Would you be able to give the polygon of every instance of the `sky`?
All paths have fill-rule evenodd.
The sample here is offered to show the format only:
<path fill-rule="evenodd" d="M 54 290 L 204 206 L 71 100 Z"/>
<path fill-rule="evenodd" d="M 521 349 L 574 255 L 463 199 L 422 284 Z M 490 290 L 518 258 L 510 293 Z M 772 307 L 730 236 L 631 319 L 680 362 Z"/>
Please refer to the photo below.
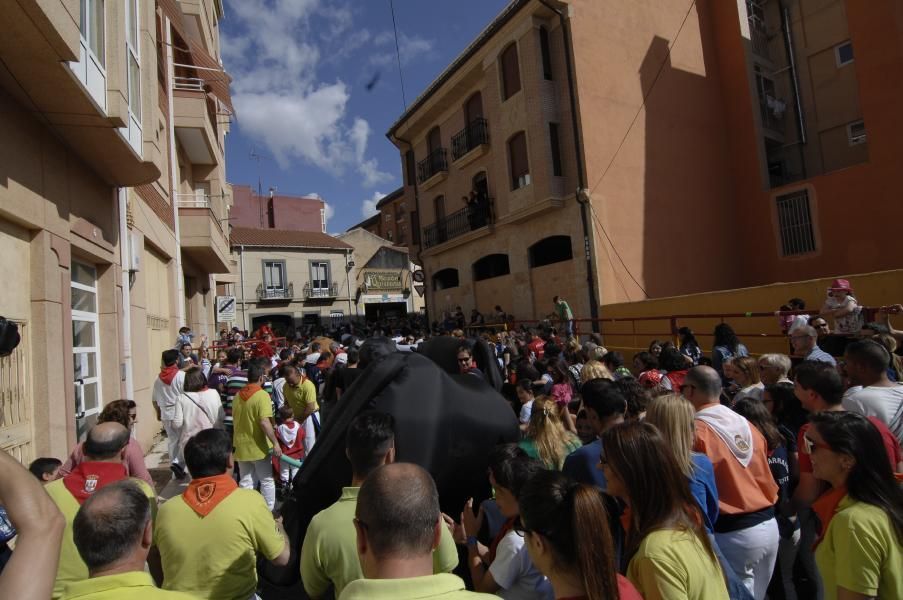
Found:
<path fill-rule="evenodd" d="M 226 69 L 233 79 L 231 90 L 236 116 L 227 139 L 227 176 L 229 183 L 257 186 L 259 172 L 263 193 L 273 186 L 283 195 L 319 195 L 327 204 L 328 232 L 339 233 L 375 213 L 376 201 L 402 184 L 400 154 L 384 135 L 404 109 L 389 0 L 225 0 L 225 17 L 221 23 L 221 54 Z M 506 5 L 509 0 L 394 0 L 404 91 L 408 106 Z"/>

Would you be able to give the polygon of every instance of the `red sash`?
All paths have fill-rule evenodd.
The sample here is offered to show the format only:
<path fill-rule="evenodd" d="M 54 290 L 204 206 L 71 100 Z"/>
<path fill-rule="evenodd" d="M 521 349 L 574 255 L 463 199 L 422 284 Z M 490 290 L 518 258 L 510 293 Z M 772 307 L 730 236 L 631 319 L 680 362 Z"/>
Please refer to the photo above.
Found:
<path fill-rule="evenodd" d="M 201 517 L 205 517 L 211 512 L 238 487 L 231 475 L 224 473 L 224 474 L 192 480 L 182 496 L 185 503 Z"/>
<path fill-rule="evenodd" d="M 127 478 L 126 467 L 120 463 L 98 462 L 89 461 L 80 464 L 72 470 L 72 472 L 63 479 L 63 484 L 74 497 L 81 504 L 96 491 L 110 484 Z"/>

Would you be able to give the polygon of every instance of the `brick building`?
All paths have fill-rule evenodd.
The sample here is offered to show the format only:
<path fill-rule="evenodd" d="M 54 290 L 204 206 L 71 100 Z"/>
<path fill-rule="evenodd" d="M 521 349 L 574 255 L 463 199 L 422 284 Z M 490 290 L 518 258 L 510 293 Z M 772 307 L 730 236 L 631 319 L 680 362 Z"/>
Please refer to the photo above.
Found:
<path fill-rule="evenodd" d="M 521 318 L 549 314 L 552 294 L 564 295 L 580 317 L 594 316 L 604 304 L 900 267 L 901 257 L 886 250 L 903 207 L 895 198 L 896 166 L 903 141 L 903 121 L 897 108 L 903 100 L 903 47 L 895 43 L 903 34 L 898 4 L 892 0 L 698 1 L 665 0 L 632 2 L 513 0 L 407 109 L 386 134 L 400 150 L 404 179 L 403 195 L 410 215 L 413 253 L 426 271 L 430 312 L 460 306 L 487 311 L 497 304 Z"/>
<path fill-rule="evenodd" d="M 232 184 L 233 198 L 229 222 L 235 227 L 317 232 L 326 233 L 326 210 L 325 203 L 320 197 L 289 196 L 272 192 L 260 196 L 248 185 Z"/>

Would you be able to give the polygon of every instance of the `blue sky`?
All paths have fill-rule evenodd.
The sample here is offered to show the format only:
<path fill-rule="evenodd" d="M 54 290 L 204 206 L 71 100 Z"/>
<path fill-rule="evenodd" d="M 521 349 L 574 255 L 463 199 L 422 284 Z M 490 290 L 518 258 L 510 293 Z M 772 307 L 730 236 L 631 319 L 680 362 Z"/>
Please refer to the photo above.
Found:
<path fill-rule="evenodd" d="M 371 214 L 377 199 L 401 185 L 401 164 L 398 152 L 384 135 L 403 110 L 389 0 L 226 0 L 221 45 L 224 64 L 233 78 L 232 91 L 237 117 L 227 138 L 227 180 L 257 186 L 257 162 L 249 157 L 253 149 L 259 156 L 263 192 L 273 186 L 286 195 L 319 194 L 330 206 L 329 232 L 341 232 Z M 406 97 L 409 104 L 447 66 L 505 6 L 509 0 L 394 0 Z"/>

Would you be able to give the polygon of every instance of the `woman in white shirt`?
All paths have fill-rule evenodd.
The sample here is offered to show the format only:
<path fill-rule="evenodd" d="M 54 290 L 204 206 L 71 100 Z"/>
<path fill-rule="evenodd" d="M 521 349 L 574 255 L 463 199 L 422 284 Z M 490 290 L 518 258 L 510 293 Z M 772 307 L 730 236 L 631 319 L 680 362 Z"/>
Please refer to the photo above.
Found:
<path fill-rule="evenodd" d="M 185 445 L 192 436 L 205 429 L 214 428 L 223 428 L 224 412 L 220 395 L 216 390 L 208 388 L 206 379 L 201 368 L 193 367 L 185 373 L 184 391 L 180 395 L 178 401 L 179 407 L 182 417 L 182 425 L 179 440 L 180 449 L 184 450 Z"/>

